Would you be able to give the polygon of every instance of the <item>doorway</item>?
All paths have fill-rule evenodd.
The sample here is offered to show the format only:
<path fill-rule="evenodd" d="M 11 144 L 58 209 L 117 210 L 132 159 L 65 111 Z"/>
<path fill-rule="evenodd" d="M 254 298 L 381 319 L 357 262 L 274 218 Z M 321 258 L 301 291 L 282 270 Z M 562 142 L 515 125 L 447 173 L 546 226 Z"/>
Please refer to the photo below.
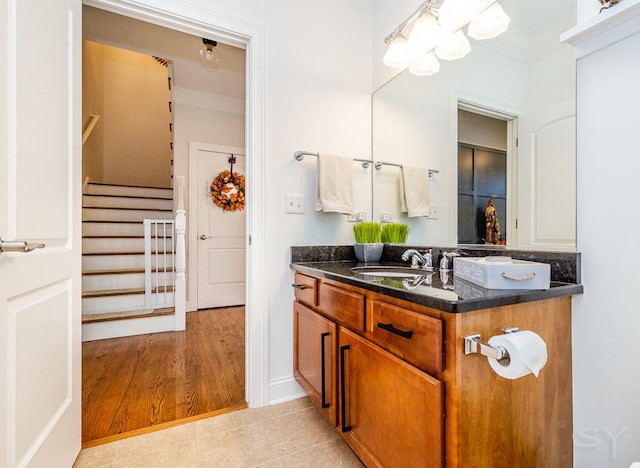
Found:
<path fill-rule="evenodd" d="M 246 386 L 245 397 L 245 401 L 251 401 L 251 406 L 260 406 L 263 404 L 266 385 L 265 385 L 264 381 L 266 373 L 262 361 L 258 359 L 251 368 L 258 377 L 256 378 L 247 372 L 245 379 Z M 243 331 L 248 330 L 259 331 L 262 326 L 260 310 L 260 306 L 255 307 L 252 309 L 247 305 L 246 311 L 248 315 L 251 310 L 257 311 L 257 320 L 252 320 L 248 316 L 243 322 Z M 242 295 L 245 296 L 244 289 L 249 283 L 246 279 L 251 271 L 251 268 L 245 271 L 244 266 L 245 262 L 242 260 L 241 264 L 243 268 L 241 273 L 243 276 L 242 287 L 243 291 Z M 244 340 L 246 352 L 242 363 L 246 366 L 246 362 L 250 359 L 252 347 L 248 339 Z M 247 209 L 248 207 L 255 208 L 262 211 L 261 201 L 257 197 L 255 200 L 249 201 Z M 254 267 L 254 271 L 260 271 L 261 259 L 255 255 L 251 257 Z M 122 5 L 122 11 L 119 11 L 126 17 L 133 16 L 131 7 Z M 256 337 L 254 334 L 254 342 L 258 345 L 258 349 L 262 349 L 262 334 L 258 332 Z M 255 150 L 255 154 L 260 154 L 262 146 L 261 141 L 257 141 L 253 140 L 255 142 L 252 146 Z M 183 163 L 183 167 L 181 169 L 178 164 L 175 165 L 176 173 L 182 171 L 183 175 L 186 171 L 186 163 Z M 175 17 L 167 14 L 163 18 L 172 24 L 176 19 Z M 256 112 L 253 122 L 259 122 L 261 118 L 260 112 Z M 258 240 L 262 238 L 262 232 L 257 232 L 254 238 Z M 261 181 L 259 177 L 252 183 L 259 187 Z M 144 16 L 148 13 L 137 12 L 136 17 Z M 241 238 L 246 241 L 246 232 L 243 231 Z M 184 29 L 184 18 L 181 18 L 181 29 Z M 248 139 L 242 133 L 242 141 L 243 143 Z M 249 161 L 242 161 L 242 165 L 249 165 Z M 251 128 L 247 122 L 247 132 L 250 132 Z M 254 84 L 260 83 L 260 79 L 252 83 Z M 258 289 L 255 293 L 259 294 L 262 290 Z M 244 315 L 245 309 L 246 308 L 242 307 L 241 309 Z M 245 87 L 244 82 L 241 87 L 244 91 Z M 176 127 L 180 126 L 180 122 L 176 122 Z M 242 105 L 243 113 L 246 106 Z M 244 115 L 242 118 L 243 122 L 246 121 Z M 214 31 L 211 36 L 214 37 L 213 35 L 218 31 Z M 244 219 L 244 213 L 250 211 L 248 210 L 242 213 Z M 157 23 L 158 18 L 154 17 L 154 19 Z M 199 23 L 201 29 L 202 25 L 201 20 Z M 255 387 L 251 386 L 254 381 L 255 383 Z M 247 36 L 247 41 L 248 41 L 251 36 Z M 255 166 L 260 167 L 259 162 Z M 93 2 L 93 4 L 99 3 L 101 2 Z M 260 56 L 259 51 L 256 55 Z M 212 31 L 214 29 L 212 25 L 211 27 Z M 244 154 L 241 155 L 244 159 Z M 244 299 L 241 303 L 244 304 Z M 160 15 L 162 17 L 164 13 Z M 190 307 L 191 310 L 194 307 Z"/>
<path fill-rule="evenodd" d="M 518 141 L 514 137 L 516 125 L 515 117 L 467 103 L 459 102 L 457 112 L 457 188 L 456 192 L 457 206 L 457 244 L 493 244 L 506 245 L 507 240 L 513 241 L 512 235 L 515 236 L 515 224 L 512 210 L 515 205 L 516 192 L 515 185 L 515 147 Z"/>

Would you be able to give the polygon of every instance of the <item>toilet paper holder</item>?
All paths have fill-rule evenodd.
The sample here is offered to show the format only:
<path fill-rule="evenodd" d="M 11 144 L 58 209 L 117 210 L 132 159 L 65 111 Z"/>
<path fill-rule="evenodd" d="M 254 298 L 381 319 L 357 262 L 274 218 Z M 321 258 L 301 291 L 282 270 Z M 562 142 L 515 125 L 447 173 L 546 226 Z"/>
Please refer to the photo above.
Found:
<path fill-rule="evenodd" d="M 464 336 L 464 354 L 466 355 L 478 353 L 497 360 L 509 359 L 509 355 L 506 349 L 501 346 L 495 347 L 486 342 L 482 341 L 480 334 L 472 334 Z M 505 334 L 515 333 L 519 331 L 519 327 L 509 327 L 502 330 Z"/>

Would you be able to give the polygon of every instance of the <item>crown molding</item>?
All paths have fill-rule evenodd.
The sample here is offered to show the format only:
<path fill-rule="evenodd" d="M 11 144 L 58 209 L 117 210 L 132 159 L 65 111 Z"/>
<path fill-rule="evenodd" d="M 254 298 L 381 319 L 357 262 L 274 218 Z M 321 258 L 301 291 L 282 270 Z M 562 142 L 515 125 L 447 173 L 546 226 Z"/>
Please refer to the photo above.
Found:
<path fill-rule="evenodd" d="M 562 34 L 560 38 L 561 42 L 573 45 L 576 49 L 576 57 L 581 58 L 598 51 L 640 32 L 640 0 L 626 0 L 603 12 L 586 20 L 580 24 Z"/>

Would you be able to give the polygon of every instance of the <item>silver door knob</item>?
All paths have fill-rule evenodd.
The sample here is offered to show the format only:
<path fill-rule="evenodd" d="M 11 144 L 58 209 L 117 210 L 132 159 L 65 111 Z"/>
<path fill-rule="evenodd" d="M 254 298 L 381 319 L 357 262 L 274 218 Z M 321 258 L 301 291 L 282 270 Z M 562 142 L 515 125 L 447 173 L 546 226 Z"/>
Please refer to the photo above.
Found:
<path fill-rule="evenodd" d="M 25 241 L 3 241 L 0 237 L 0 252 L 30 252 L 36 249 L 43 248 L 46 246 L 42 243 L 34 244 L 30 244 Z"/>
<path fill-rule="evenodd" d="M 212 238 L 212 236 L 207 236 L 203 234 L 199 236 L 200 240 L 204 240 Z"/>

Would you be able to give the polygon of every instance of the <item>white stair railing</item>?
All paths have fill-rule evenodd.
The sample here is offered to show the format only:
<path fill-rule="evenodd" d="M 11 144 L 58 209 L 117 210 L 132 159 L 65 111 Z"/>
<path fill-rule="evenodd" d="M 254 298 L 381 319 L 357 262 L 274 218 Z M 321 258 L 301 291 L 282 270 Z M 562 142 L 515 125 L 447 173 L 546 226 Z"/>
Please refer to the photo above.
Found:
<path fill-rule="evenodd" d="M 160 220 L 144 219 L 145 250 L 145 308 L 166 308 L 175 306 L 174 292 L 175 288 L 175 261 L 174 256 L 175 248 L 174 241 L 175 237 L 174 220 Z"/>
<path fill-rule="evenodd" d="M 174 307 L 175 313 L 175 331 L 186 330 L 186 250 L 185 246 L 186 218 L 184 207 L 184 177 L 176 177 L 177 184 L 176 189 L 177 200 L 175 218 L 174 220 L 160 220 L 144 219 L 145 256 L 145 308 L 163 308 Z"/>

